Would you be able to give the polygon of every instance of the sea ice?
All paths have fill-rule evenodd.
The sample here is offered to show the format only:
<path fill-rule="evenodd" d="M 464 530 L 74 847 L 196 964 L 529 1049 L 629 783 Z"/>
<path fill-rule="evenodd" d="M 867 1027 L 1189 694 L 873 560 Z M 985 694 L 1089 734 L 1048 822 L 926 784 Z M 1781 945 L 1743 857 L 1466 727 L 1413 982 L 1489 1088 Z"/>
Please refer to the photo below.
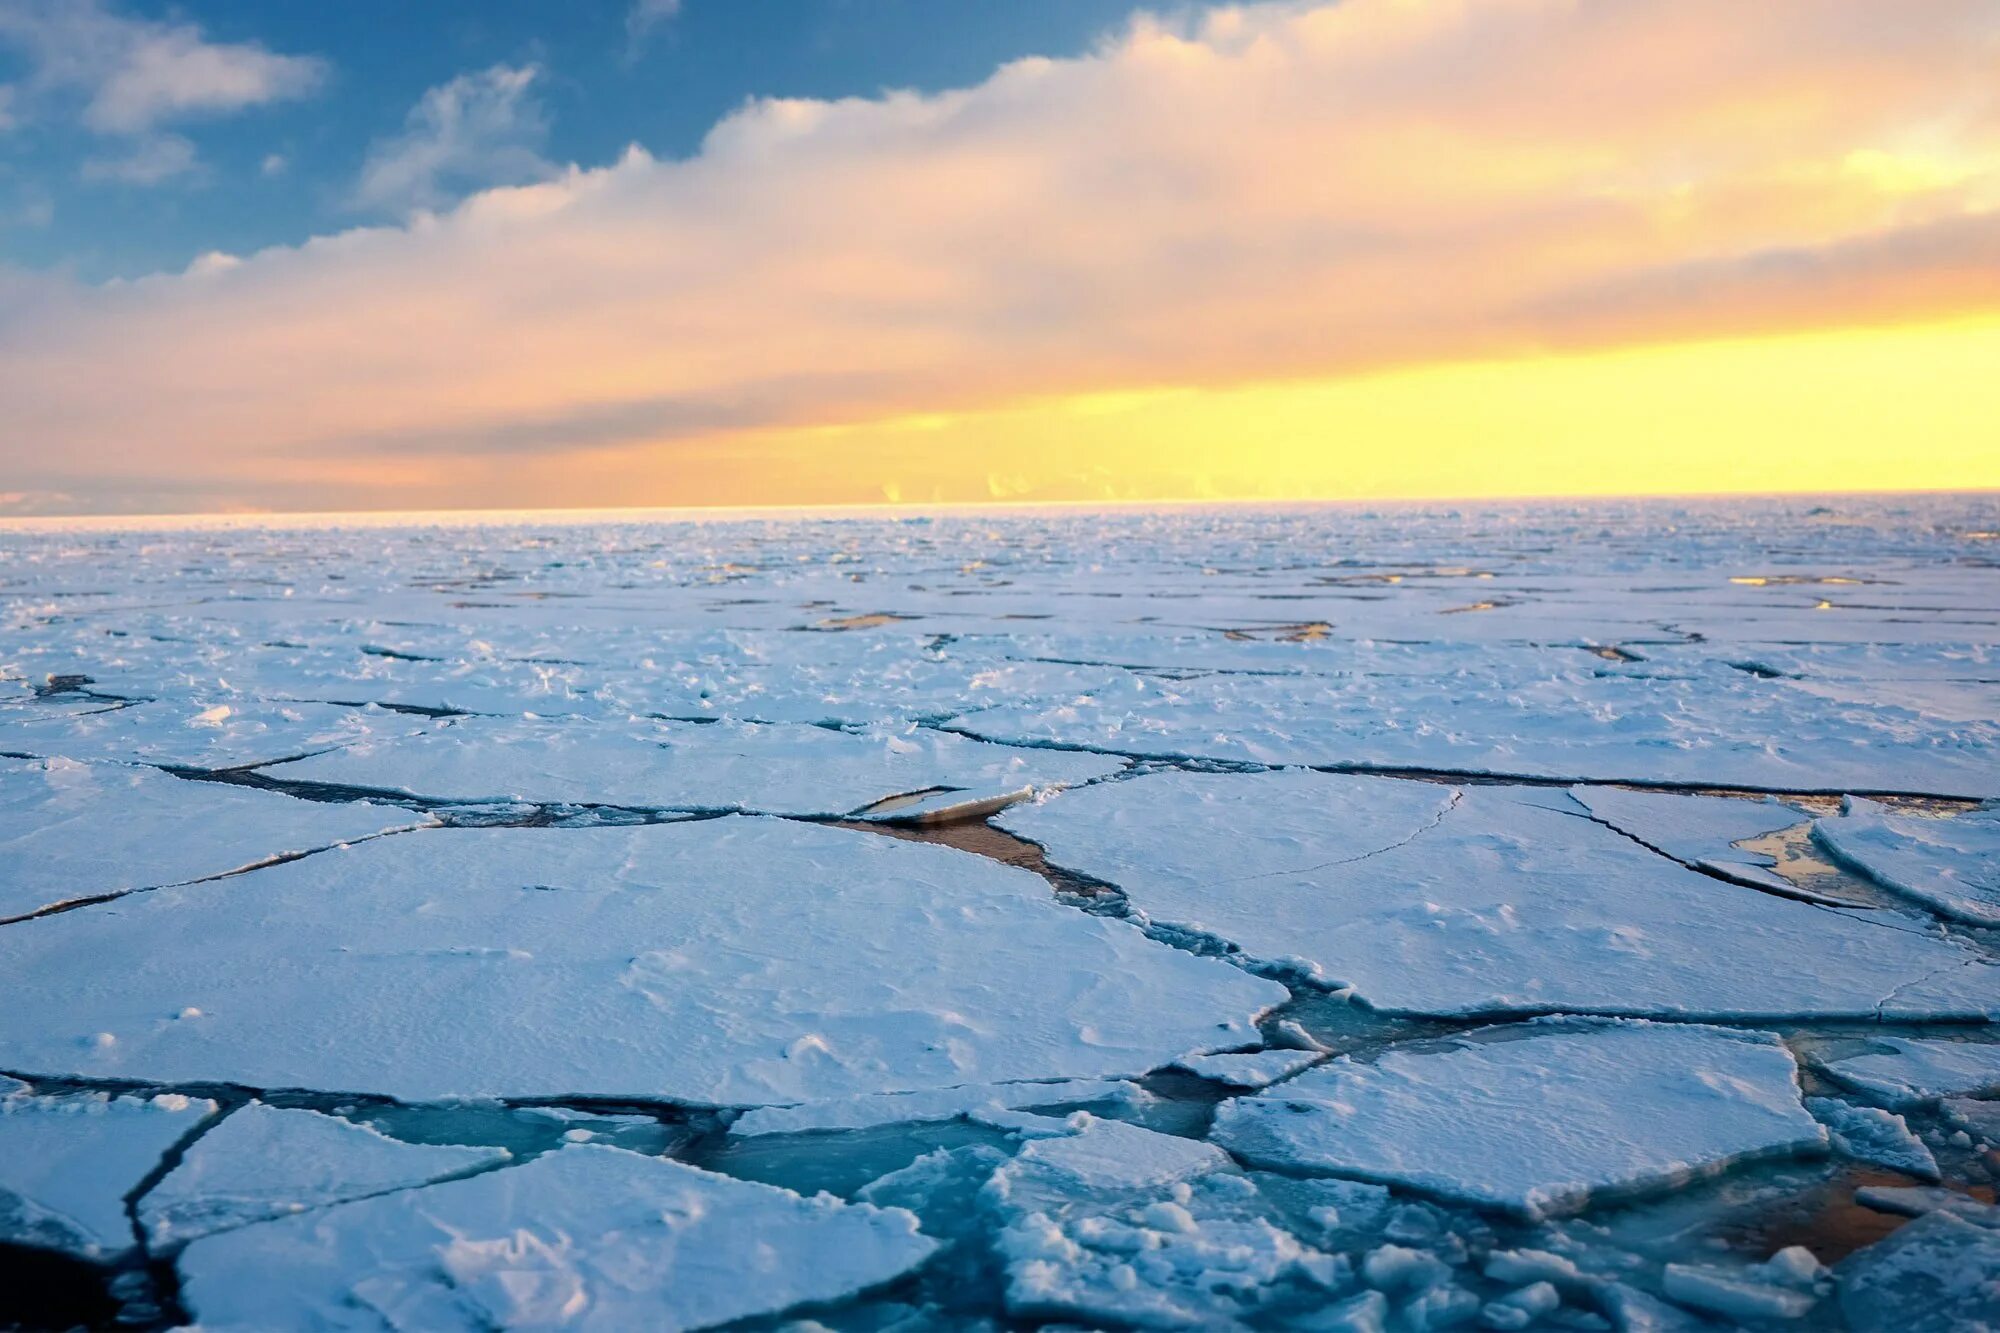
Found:
<path fill-rule="evenodd" d="M 149 1098 L 83 1093 L 58 1096 L 11 1095 L 0 1099 L 0 1241 L 58 1251 L 109 1263 L 133 1247 L 138 1239 L 124 1201 L 160 1164 L 165 1154 L 217 1109 L 213 1101 L 169 1094 Z"/>
<path fill-rule="evenodd" d="M 1835 1148 L 1851 1158 L 1876 1164 L 1926 1180 L 1940 1180 L 1939 1166 L 1929 1148 L 1912 1132 L 1902 1116 L 1874 1107 L 1856 1106 L 1836 1098 L 1815 1097 L 1805 1099 L 1808 1110 L 1830 1130 Z"/>
<path fill-rule="evenodd" d="M 61 759 L 0 760 L 0 922 L 60 904 L 222 875 L 279 858 L 415 827 L 429 821 L 406 810 L 364 803 L 321 804 L 242 787 L 185 780 L 150 769 Z"/>
<path fill-rule="evenodd" d="M 312 703 L 278 703 L 231 695 L 220 698 L 167 699 L 69 715 L 34 714 L 0 730 L 0 753 L 143 764 L 208 771 L 234 769 L 291 758 L 360 739 L 415 731 L 425 719 L 395 712 Z"/>
<path fill-rule="evenodd" d="M 693 1329 L 850 1295 L 893 1278 L 920 1264 L 934 1249 L 909 1212 L 846 1204 L 704 1172 L 676 1161 L 583 1144 L 465 1179 L 387 1194 L 197 1239 L 181 1253 L 182 1298 L 203 1330 L 255 1332 L 279 1328 L 423 1331 L 570 1328 L 582 1330 Z"/>
<path fill-rule="evenodd" d="M 1859 1017 L 1982 1017 L 2000 1012 L 2000 978 L 1979 954 L 1959 943 L 1719 882 L 1644 849 L 1620 834 L 1496 787 L 1453 788 L 1425 782 L 1283 770 L 1251 774 L 1162 773 L 1080 789 L 998 815 L 997 824 L 1046 848 L 1051 863 L 1120 886 L 1135 910 L 1157 925 L 1225 941 L 1257 960 L 1289 966 L 1327 985 L 1348 985 L 1377 1010 L 1446 1016 L 1552 1011 L 1699 1018 Z"/>
<path fill-rule="evenodd" d="M 499 1148 L 410 1144 L 391 1139 L 367 1127 L 308 1110 L 277 1108 L 251 1101 L 205 1132 L 186 1152 L 177 1166 L 138 1202 L 138 1217 L 150 1245 L 157 1248 L 184 1243 L 213 1233 L 379 1193 L 425 1184 L 505 1160 L 510 1154 Z"/>
<path fill-rule="evenodd" d="M 1339 1057 L 1263 1093 L 1226 1103 L 1218 1110 L 1214 1138 L 1244 1160 L 1292 1169 L 1316 1170 L 1409 1187 L 1534 1218 L 1577 1211 L 1600 1197 L 1634 1194 L 1717 1172 L 1741 1160 L 1813 1151 L 1826 1144 L 1826 1132 L 1800 1105 L 1793 1057 L 1774 1037 L 1719 1028 L 1618 1022 L 1568 1028 L 1486 1029 L 1487 1040 L 1456 1040 L 1435 1049 L 1390 1049 L 1371 1062 Z"/>
<path fill-rule="evenodd" d="M 1309 1050 L 1274 1049 L 1247 1053 L 1228 1053 L 1184 1057 L 1175 1063 L 1175 1067 L 1232 1087 L 1254 1089 L 1263 1087 L 1298 1072 L 1321 1058 L 1321 1053 Z"/>
<path fill-rule="evenodd" d="M 1919 1107 L 1942 1098 L 2000 1093 L 2000 1045 L 1884 1036 L 1868 1039 L 1885 1050 L 1814 1061 L 1825 1073 L 1896 1111 Z"/>
<path fill-rule="evenodd" d="M 1985 926 L 2000 926 L 2000 806 L 1990 806 L 1955 817 L 1943 818 L 1895 814 L 1878 802 L 1851 796 L 1844 801 L 1840 815 L 1815 821 L 1813 836 L 1836 857 L 1892 891 L 1952 919 Z"/>
<path fill-rule="evenodd" d="M 1569 794 L 1595 818 L 1679 861 L 1770 891 L 1793 895 L 1801 892 L 1769 869 L 1777 862 L 1771 856 L 1733 845 L 1806 822 L 1807 816 L 1795 807 L 1769 798 L 1756 801 L 1713 796 L 1639 791 L 1615 787 L 1575 787 Z"/>
<path fill-rule="evenodd" d="M 777 820 L 734 817 L 629 828 L 430 830 L 367 843 L 226 880 L 35 919 L 0 930 L 0 973 L 11 980 L 0 1018 L 0 1068 L 91 1077 L 376 1093 L 414 1102 L 467 1097 L 616 1097 L 741 1106 L 1018 1081 L 1139 1075 L 1191 1050 L 1244 1045 L 1257 1015 L 1287 998 L 1281 986 L 1153 942 L 1127 925 L 1058 905 L 1038 876 L 945 848 Z"/>
<path fill-rule="evenodd" d="M 1988 1229 L 1938 1211 L 1902 1227 L 1887 1238 L 1849 1256 L 1836 1268 L 1840 1307 L 1854 1333 L 1989 1333 L 2000 1328 L 2000 1230 Z"/>
<path fill-rule="evenodd" d="M 1078 1079 L 1053 1082 L 1027 1082 L 981 1085 L 892 1094 L 869 1094 L 810 1102 L 798 1105 L 761 1107 L 746 1112 L 730 1126 L 730 1135 L 740 1138 L 819 1131 L 851 1130 L 887 1124 L 932 1122 L 959 1118 L 989 1109 L 1018 1110 L 1033 1107 L 1087 1106 L 1136 1108 L 1152 1100 L 1150 1094 L 1133 1082 L 1113 1079 Z"/>

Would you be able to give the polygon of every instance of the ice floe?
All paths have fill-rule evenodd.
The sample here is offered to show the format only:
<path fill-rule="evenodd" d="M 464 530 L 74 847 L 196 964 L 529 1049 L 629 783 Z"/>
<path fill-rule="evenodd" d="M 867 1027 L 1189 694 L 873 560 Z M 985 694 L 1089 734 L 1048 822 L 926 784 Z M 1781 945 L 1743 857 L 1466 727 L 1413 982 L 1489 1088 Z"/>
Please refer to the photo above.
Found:
<path fill-rule="evenodd" d="M 1916 1136 L 1902 1116 L 1876 1107 L 1856 1106 L 1836 1098 L 1806 1098 L 1807 1109 L 1829 1129 L 1834 1147 L 1844 1155 L 1934 1182 L 1942 1177 L 1932 1151 Z"/>
<path fill-rule="evenodd" d="M 1887 1049 L 1816 1060 L 1816 1065 L 1833 1078 L 1896 1111 L 1921 1106 L 1944 1098 L 2000 1092 L 2000 1045 L 1886 1036 L 1870 1037 L 1870 1043 Z"/>
<path fill-rule="evenodd" d="M 166 1154 L 218 1109 L 213 1101 L 168 1094 L 148 1098 L 94 1093 L 39 1096 L 17 1094 L 0 1098 L 0 1242 L 59 1251 L 97 1261 L 113 1261 L 136 1245 L 138 1236 L 125 1202 L 161 1166 Z"/>
<path fill-rule="evenodd" d="M 1887 1238 L 1848 1257 L 1836 1269 L 1841 1310 L 1854 1333 L 1987 1333 L 2000 1328 L 2000 1230 L 1979 1226 L 1941 1211 L 1907 1224 Z"/>
<path fill-rule="evenodd" d="M 1713 796 L 1641 791 L 1615 787 L 1576 787 L 1569 793 L 1590 816 L 1685 864 L 1788 896 L 1798 896 L 1801 891 L 1770 870 L 1776 859 L 1767 854 L 1734 845 L 1804 823 L 1808 817 L 1796 807 L 1769 798 L 1754 801 Z"/>
<path fill-rule="evenodd" d="M 1397 1184 L 1531 1218 L 1574 1212 L 1605 1196 L 1621 1196 L 1678 1184 L 1747 1159 L 1816 1151 L 1826 1143 L 1826 1132 L 1800 1105 L 1793 1057 L 1774 1037 L 1701 1026 L 1612 1023 L 1564 1029 L 1497 1029 L 1430 1049 L 1393 1049 L 1368 1062 L 1342 1056 L 1256 1096 L 1229 1101 L 1218 1112 L 1214 1138 L 1247 1161 Z"/>
<path fill-rule="evenodd" d="M 1329 985 L 1348 986 L 1375 1008 L 1404 1013 L 1460 1016 L 1546 1010 L 1696 1018 L 1855 1017 L 1980 1017 L 2000 1012 L 2000 974 L 1979 953 L 1956 942 L 1727 884 L 1648 851 L 1622 835 L 1503 787 L 1455 788 L 1424 782 L 1284 770 L 1249 774 L 1163 773 L 1075 790 L 1000 814 L 999 825 L 1046 848 L 1051 863 L 1120 886 L 1135 910 L 1158 926 L 1220 940 L 1261 961 L 1290 967 Z"/>
<path fill-rule="evenodd" d="M 1320 1052 L 1306 1050 L 1274 1049 L 1248 1053 L 1228 1053 L 1183 1057 L 1174 1067 L 1233 1087 L 1254 1089 L 1263 1087 L 1300 1071 L 1320 1059 Z"/>
<path fill-rule="evenodd" d="M 278 1108 L 254 1101 L 234 1111 L 194 1142 L 171 1172 L 138 1201 L 137 1214 L 149 1245 L 157 1249 L 181 1244 L 209 1234 L 374 1194 L 420 1185 L 505 1161 L 510 1154 L 498 1148 L 410 1144 L 391 1139 L 365 1126 L 309 1110 Z"/>
<path fill-rule="evenodd" d="M 1835 856 L 1895 893 L 1950 918 L 1984 926 L 2000 926 L 2000 807 L 1987 807 L 1951 818 L 1896 814 L 1878 802 L 1849 796 L 1838 816 L 1816 820 L 1813 836 Z"/>
<path fill-rule="evenodd" d="M 908 1212 L 813 1198 L 614 1148 L 583 1144 L 466 1179 L 373 1197 L 198 1239 L 181 1253 L 182 1299 L 203 1329 L 257 1331 L 279 1328 L 446 1330 L 564 1328 L 601 1330 L 700 1328 L 846 1296 L 890 1280 L 921 1263 L 935 1249 Z"/>
<path fill-rule="evenodd" d="M 95 1077 L 376 1093 L 414 1102 L 469 1097 L 625 1097 L 719 1105 L 757 1105 L 1015 1081 L 1138 1075 L 1191 1051 L 1244 1045 L 1254 1016 L 1287 998 L 1280 986 L 1153 942 L 1127 925 L 1060 906 L 1039 877 L 948 849 L 784 821 L 736 817 L 632 828 L 423 830 L 196 886 L 26 921 L 0 930 L 0 971 L 10 978 L 9 1002 L 0 1008 L 0 1068 Z"/>
<path fill-rule="evenodd" d="M 1052 1082 L 1030 1082 L 982 1085 L 893 1094 L 869 1094 L 816 1101 L 793 1106 L 758 1107 L 745 1113 L 729 1127 L 732 1137 L 751 1138 L 769 1135 L 867 1128 L 885 1124 L 918 1123 L 955 1119 L 990 1110 L 1019 1110 L 1036 1107 L 1118 1107 L 1136 1110 L 1152 1099 L 1142 1087 L 1123 1079 L 1075 1079 Z"/>

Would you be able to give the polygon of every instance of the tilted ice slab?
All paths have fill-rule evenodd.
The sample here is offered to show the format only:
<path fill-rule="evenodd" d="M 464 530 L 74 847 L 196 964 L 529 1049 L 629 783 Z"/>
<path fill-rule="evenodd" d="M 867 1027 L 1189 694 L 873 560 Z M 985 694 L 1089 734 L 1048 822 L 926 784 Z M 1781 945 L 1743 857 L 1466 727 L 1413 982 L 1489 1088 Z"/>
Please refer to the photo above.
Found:
<path fill-rule="evenodd" d="M 848 1204 L 712 1174 L 675 1161 L 585 1144 L 463 1180 L 392 1193 L 196 1240 L 179 1257 L 183 1301 L 203 1330 L 296 1328 L 449 1332 L 562 1327 L 581 1330 L 692 1329 L 847 1296 L 896 1277 L 921 1263 L 934 1248 L 907 1211 Z"/>
<path fill-rule="evenodd" d="M 156 1249 L 187 1242 L 209 1234 L 392 1190 L 421 1185 L 506 1160 L 508 1151 L 498 1148 L 404 1143 L 359 1124 L 307 1110 L 277 1108 L 253 1101 L 235 1111 L 191 1145 L 175 1168 L 139 1201 L 137 1212 L 149 1244 Z"/>
<path fill-rule="evenodd" d="M 1776 858 L 1733 845 L 1804 823 L 1808 817 L 1796 807 L 1767 798 L 1757 801 L 1712 796 L 1636 791 L 1622 787 L 1573 787 L 1569 793 L 1590 816 L 1681 862 L 1787 896 L 1803 893 L 1770 870 Z"/>
<path fill-rule="evenodd" d="M 148 1098 L 86 1094 L 41 1097 L 19 1093 L 0 1098 L 0 1242 L 57 1250 L 88 1259 L 110 1261 L 130 1249 L 137 1241 L 124 1201 L 158 1167 L 165 1154 L 217 1109 L 214 1102 L 175 1095 Z"/>
<path fill-rule="evenodd" d="M 1836 857 L 1892 891 L 1948 917 L 1978 925 L 2000 926 L 2000 807 L 1988 807 L 1948 819 L 1895 814 L 1878 802 L 1849 796 L 1839 816 L 1817 820 L 1812 835 Z"/>
<path fill-rule="evenodd" d="M 1545 808 L 1502 787 L 1469 787 L 1290 770 L 1249 774 L 1164 773 L 1072 791 L 998 816 L 1003 828 L 1044 845 L 1054 864 L 1121 886 L 1134 908 L 1158 925 L 1227 941 L 1255 959 L 1288 965 L 1327 984 L 1350 985 L 1371 1006 L 1395 1012 L 1447 1016 L 1550 1011 L 1676 1017 L 1982 1017 L 2000 1011 L 2000 974 L 1955 942 L 1734 886 L 1688 869 L 1586 819 Z"/>
<path fill-rule="evenodd" d="M 1819 1150 L 1828 1136 L 1800 1102 L 1795 1063 L 1786 1048 L 1770 1035 L 1709 1027 L 1615 1022 L 1568 1028 L 1486 1029 L 1489 1040 L 1459 1040 L 1437 1049 L 1390 1049 L 1371 1062 L 1339 1057 L 1262 1094 L 1225 1103 L 1218 1111 L 1213 1138 L 1245 1160 L 1292 1169 L 1316 1170 L 1411 1188 L 1532 1218 L 1579 1211 L 1597 1199 L 1674 1185 L 1747 1159 Z"/>
<path fill-rule="evenodd" d="M 321 804 L 237 786 L 185 780 L 151 769 L 59 759 L 0 761 L 0 922 L 62 903 L 218 876 L 278 858 L 364 839 L 426 822 L 409 811 L 368 804 Z"/>
<path fill-rule="evenodd" d="M 952 789 L 959 801 L 1006 796 L 1027 789 L 1087 781 L 1119 770 L 1122 761 L 1099 756 L 997 746 L 924 729 L 883 729 L 856 734 L 795 724 L 712 723 L 464 718 L 411 737 L 359 744 L 265 770 L 270 777 L 390 791 L 445 801 L 512 801 L 835 817 L 860 812 L 887 798 L 939 788 Z"/>
<path fill-rule="evenodd" d="M 232 769 L 282 760 L 359 740 L 415 731 L 426 719 L 370 707 L 358 708 L 306 702 L 276 703 L 231 696 L 220 699 L 160 700 L 74 715 L 36 716 L 0 729 L 0 753 L 101 760 L 207 770 Z"/>
<path fill-rule="evenodd" d="M 369 1092 L 415 1101 L 462 1097 L 596 1095 L 749 1106 L 993 1082 L 1138 1075 L 1191 1050 L 1245 1045 L 1256 1014 L 1286 999 L 1280 986 L 1152 942 L 1125 924 L 1059 906 L 1039 877 L 946 848 L 782 821 L 738 817 L 630 828 L 431 830 L 380 840 L 191 889 L 169 889 L 0 929 L 0 972 L 10 983 L 0 1014 L 0 1067 L 97 1077 Z"/>
<path fill-rule="evenodd" d="M 2000 1044 L 1980 1044 L 1883 1036 L 1868 1040 L 1889 1050 L 1815 1061 L 1816 1066 L 1842 1084 L 1855 1089 L 1895 1110 L 1921 1106 L 1941 1098 L 2000 1092 Z"/>
<path fill-rule="evenodd" d="M 1439 771 L 1597 782 L 1645 782 L 1806 792 L 1890 791 L 1974 797 L 2000 796 L 2000 769 L 1989 758 L 2000 741 L 2000 722 L 1951 722 L 1889 706 L 1867 708 L 1828 701 L 1714 662 L 1695 672 L 1670 675 L 1576 669 L 1512 673 L 1472 670 L 1441 677 L 1211 676 L 1188 680 L 1144 679 L 1143 688 L 1107 690 L 1055 703 L 1001 704 L 954 718 L 952 728 L 1004 743 L 1056 745 L 1138 755 L 1310 766 Z"/>

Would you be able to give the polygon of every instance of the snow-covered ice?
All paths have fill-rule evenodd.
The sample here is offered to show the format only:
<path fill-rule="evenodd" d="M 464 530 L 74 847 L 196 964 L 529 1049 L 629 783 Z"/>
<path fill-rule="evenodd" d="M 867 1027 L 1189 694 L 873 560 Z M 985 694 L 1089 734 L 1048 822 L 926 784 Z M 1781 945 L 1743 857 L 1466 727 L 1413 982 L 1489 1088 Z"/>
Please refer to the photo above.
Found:
<path fill-rule="evenodd" d="M 673 1161 L 583 1144 L 468 1179 L 387 1194 L 197 1239 L 179 1256 L 183 1298 L 203 1329 L 247 1333 L 283 1328 L 423 1330 L 429 1332 L 563 1327 L 584 1330 L 693 1329 L 837 1298 L 886 1282 L 922 1262 L 934 1248 L 907 1211 L 848 1205 L 720 1176 Z"/>
<path fill-rule="evenodd" d="M 1176 1063 L 1176 1067 L 1232 1087 L 1253 1089 L 1260 1088 L 1296 1073 L 1320 1059 L 1319 1052 L 1288 1049 L 1274 1049 L 1248 1053 L 1227 1053 L 1184 1057 Z"/>
<path fill-rule="evenodd" d="M 212 1233 L 461 1174 L 507 1160 L 508 1153 L 496 1148 L 411 1144 L 391 1139 L 365 1126 L 309 1110 L 278 1108 L 254 1101 L 235 1110 L 193 1143 L 172 1171 L 139 1200 L 136 1212 L 149 1244 L 156 1248 L 181 1244 Z"/>
<path fill-rule="evenodd" d="M 2000 1045 L 1886 1036 L 1869 1038 L 1872 1044 L 1886 1049 L 1823 1059 L 1816 1062 L 1827 1075 L 1892 1109 L 1901 1110 L 1952 1097 L 2000 1093 Z"/>
<path fill-rule="evenodd" d="M 1806 815 L 1795 807 L 1770 798 L 1754 801 L 1704 795 L 1642 791 L 1613 787 L 1576 787 L 1569 793 L 1592 817 L 1681 862 L 1754 886 L 1794 896 L 1800 891 L 1771 871 L 1775 857 L 1735 845 L 1806 822 Z"/>
<path fill-rule="evenodd" d="M 2000 926 L 2000 807 L 1989 806 L 1951 818 L 1895 814 L 1878 802 L 1849 796 L 1838 816 L 1816 820 L 1813 836 L 1835 856 L 1887 888 L 1951 919 L 1983 926 Z"/>
<path fill-rule="evenodd" d="M 39 1097 L 20 1093 L 0 1098 L 0 1241 L 102 1260 L 115 1259 L 133 1247 L 138 1238 L 125 1201 L 161 1164 L 168 1152 L 218 1109 L 213 1101 L 168 1094 L 148 1098 L 89 1093 Z"/>
<path fill-rule="evenodd" d="M 1807 1109 L 1828 1128 L 1834 1147 L 1844 1155 L 1926 1180 L 1942 1178 L 1933 1153 L 1898 1114 L 1875 1107 L 1858 1106 L 1836 1098 L 1806 1098 Z"/>
<path fill-rule="evenodd" d="M 753 1108 L 731 1124 L 730 1133 L 739 1139 L 769 1135 L 866 1128 L 879 1125 L 950 1120 L 989 1110 L 1018 1110 L 1035 1107 L 1072 1107 L 1081 1106 L 1137 1108 L 1151 1099 L 1135 1082 L 1113 1079 L 1076 1079 L 1055 1081 L 991 1084 L 892 1094 L 867 1094 L 822 1100 L 795 1105 Z"/>
<path fill-rule="evenodd" d="M 1828 1137 L 1799 1102 L 1794 1059 L 1774 1038 L 1723 1028 L 1612 1022 L 1570 1029 L 1487 1030 L 1485 1039 L 1457 1040 L 1438 1049 L 1389 1051 L 1370 1062 L 1339 1057 L 1259 1095 L 1228 1102 L 1217 1113 L 1216 1139 L 1245 1160 L 1397 1184 L 1533 1218 L 1577 1211 L 1597 1200 L 1675 1185 L 1744 1160 L 1818 1150 Z"/>
<path fill-rule="evenodd" d="M 1935 1212 L 1901 1228 L 1889 1237 L 1848 1257 L 1837 1268 L 1840 1307 L 1854 1333 L 1989 1333 L 2000 1328 L 2000 1230 L 1979 1226 L 1947 1213 Z"/>

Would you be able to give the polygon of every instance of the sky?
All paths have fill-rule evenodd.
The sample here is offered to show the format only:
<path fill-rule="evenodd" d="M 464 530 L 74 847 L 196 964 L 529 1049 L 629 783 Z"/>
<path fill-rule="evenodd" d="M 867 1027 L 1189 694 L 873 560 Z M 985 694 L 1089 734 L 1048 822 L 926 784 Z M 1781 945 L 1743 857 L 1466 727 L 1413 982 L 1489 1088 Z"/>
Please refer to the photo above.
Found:
<path fill-rule="evenodd" d="M 0 514 L 558 506 L 1556 495 L 2000 487 L 2000 3 L 1987 0 L 1304 0 L 1132 10 L 1128 0 L 348 0 L 334 7 L 231 0 L 0 0 Z"/>

